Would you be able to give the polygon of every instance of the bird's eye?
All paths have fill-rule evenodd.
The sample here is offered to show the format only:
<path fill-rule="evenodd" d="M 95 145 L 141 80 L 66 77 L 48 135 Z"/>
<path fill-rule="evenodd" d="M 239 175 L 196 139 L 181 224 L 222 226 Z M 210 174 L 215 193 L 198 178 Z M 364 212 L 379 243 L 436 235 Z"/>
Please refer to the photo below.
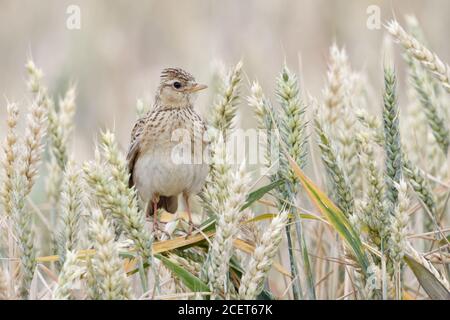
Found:
<path fill-rule="evenodd" d="M 173 87 L 176 89 L 180 89 L 182 85 L 180 82 L 177 81 L 173 83 Z"/>

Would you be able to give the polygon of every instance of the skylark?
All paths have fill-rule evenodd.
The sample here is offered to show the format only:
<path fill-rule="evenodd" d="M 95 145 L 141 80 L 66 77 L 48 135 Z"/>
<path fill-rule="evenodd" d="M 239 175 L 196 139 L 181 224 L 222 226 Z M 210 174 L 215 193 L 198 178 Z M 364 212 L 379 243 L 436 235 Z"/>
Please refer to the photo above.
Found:
<path fill-rule="evenodd" d="M 193 105 L 198 91 L 207 88 L 207 85 L 198 84 L 192 75 L 180 68 L 167 68 L 162 71 L 160 84 L 156 93 L 154 107 L 144 116 L 137 121 L 131 133 L 131 140 L 127 159 L 130 176 L 129 184 L 136 187 L 138 194 L 147 206 L 147 216 L 154 215 L 154 229 L 158 228 L 157 209 L 162 208 L 171 213 L 176 213 L 178 205 L 178 195 L 182 194 L 185 202 L 190 224 L 189 234 L 193 231 L 193 226 L 189 200 L 190 195 L 199 193 L 204 184 L 209 168 L 208 164 L 202 158 L 198 161 L 198 151 L 194 148 L 201 148 L 203 152 L 207 147 L 207 142 L 204 136 L 206 129 L 206 124 L 195 110 Z M 187 146 L 190 157 L 182 158 L 188 161 L 181 161 L 177 157 Z M 182 145 L 177 137 L 184 141 L 184 145 Z"/>

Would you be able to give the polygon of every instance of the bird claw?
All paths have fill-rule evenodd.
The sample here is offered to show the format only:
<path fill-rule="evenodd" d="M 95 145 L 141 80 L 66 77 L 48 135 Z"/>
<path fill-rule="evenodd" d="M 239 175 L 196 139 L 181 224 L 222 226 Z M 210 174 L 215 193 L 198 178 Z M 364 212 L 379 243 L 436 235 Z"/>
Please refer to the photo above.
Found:
<path fill-rule="evenodd" d="M 185 237 L 185 239 L 189 238 L 192 235 L 194 228 L 197 229 L 197 226 L 191 221 L 188 222 L 189 226 L 189 229 Z"/>

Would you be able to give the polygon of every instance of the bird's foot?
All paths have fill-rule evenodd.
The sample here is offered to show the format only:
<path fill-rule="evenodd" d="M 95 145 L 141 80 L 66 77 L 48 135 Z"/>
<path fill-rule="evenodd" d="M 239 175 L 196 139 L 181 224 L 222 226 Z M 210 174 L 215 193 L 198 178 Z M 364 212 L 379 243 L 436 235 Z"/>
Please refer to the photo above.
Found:
<path fill-rule="evenodd" d="M 189 227 L 188 231 L 185 237 L 186 238 L 190 237 L 192 234 L 194 230 L 194 229 L 198 229 L 198 226 L 196 225 L 191 221 L 188 222 Z"/>

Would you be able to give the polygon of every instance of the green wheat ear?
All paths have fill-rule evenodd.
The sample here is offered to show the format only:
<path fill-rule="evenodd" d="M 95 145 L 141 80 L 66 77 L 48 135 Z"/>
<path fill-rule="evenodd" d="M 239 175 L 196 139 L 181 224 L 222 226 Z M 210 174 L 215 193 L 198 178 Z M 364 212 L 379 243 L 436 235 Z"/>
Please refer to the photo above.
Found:
<path fill-rule="evenodd" d="M 333 190 L 336 196 L 337 204 L 346 215 L 348 217 L 352 215 L 354 210 L 354 199 L 348 178 L 342 168 L 342 163 L 336 152 L 336 148 L 332 145 L 328 133 L 324 129 L 319 120 L 315 120 L 315 126 L 318 139 L 318 145 L 321 151 L 321 157 L 324 163 L 333 187 Z"/>
<path fill-rule="evenodd" d="M 400 182 L 402 175 L 402 156 L 399 125 L 399 113 L 397 101 L 396 84 L 396 76 L 394 70 L 387 66 L 384 71 L 384 84 L 385 86 L 383 99 L 384 103 L 383 114 L 384 139 L 385 159 L 385 168 L 386 172 L 385 176 L 387 205 L 388 212 L 393 215 L 394 209 L 397 204 L 398 192 L 395 185 Z"/>

